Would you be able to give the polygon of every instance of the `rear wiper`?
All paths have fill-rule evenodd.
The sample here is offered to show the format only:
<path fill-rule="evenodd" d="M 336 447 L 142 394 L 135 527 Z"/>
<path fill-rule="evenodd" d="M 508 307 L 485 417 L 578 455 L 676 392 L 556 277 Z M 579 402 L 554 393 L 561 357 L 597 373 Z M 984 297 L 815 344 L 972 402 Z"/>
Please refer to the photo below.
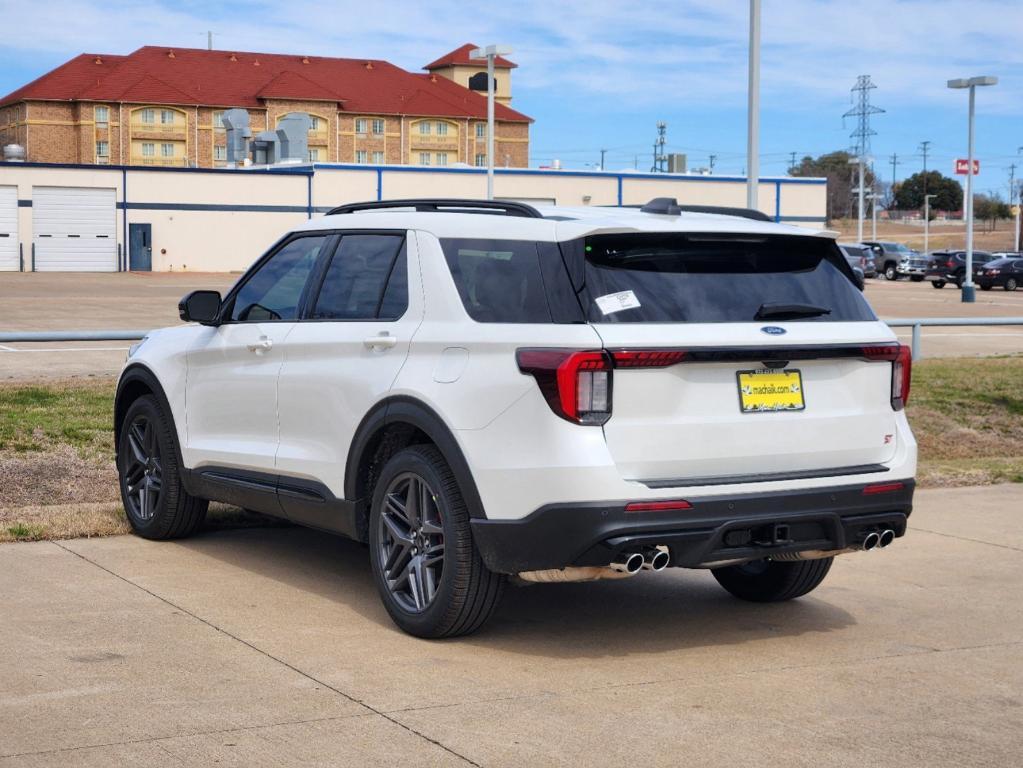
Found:
<path fill-rule="evenodd" d="M 761 320 L 770 318 L 781 319 L 793 319 L 803 317 L 813 317 L 831 314 L 831 309 L 805 304 L 763 303 L 755 314 L 754 320 Z"/>

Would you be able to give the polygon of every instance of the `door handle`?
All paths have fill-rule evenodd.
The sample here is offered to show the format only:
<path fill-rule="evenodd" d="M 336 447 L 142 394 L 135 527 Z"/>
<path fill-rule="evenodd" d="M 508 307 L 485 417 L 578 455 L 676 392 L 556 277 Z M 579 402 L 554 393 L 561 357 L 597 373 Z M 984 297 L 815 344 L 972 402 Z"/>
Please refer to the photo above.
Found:
<path fill-rule="evenodd" d="M 386 349 L 393 348 L 397 343 L 397 338 L 387 332 L 383 332 L 379 335 L 374 337 L 370 337 L 364 340 L 364 345 L 370 349 L 375 348 Z"/>
<path fill-rule="evenodd" d="M 260 341 L 248 345 L 248 350 L 256 353 L 257 354 L 262 354 L 272 348 L 273 342 L 270 338 L 264 335 L 260 337 Z"/>

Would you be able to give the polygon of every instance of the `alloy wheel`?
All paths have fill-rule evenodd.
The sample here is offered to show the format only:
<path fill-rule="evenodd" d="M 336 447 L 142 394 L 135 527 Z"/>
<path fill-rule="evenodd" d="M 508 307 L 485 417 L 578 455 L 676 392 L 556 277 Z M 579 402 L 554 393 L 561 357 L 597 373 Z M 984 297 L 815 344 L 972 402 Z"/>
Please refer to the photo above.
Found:
<path fill-rule="evenodd" d="M 387 588 L 394 600 L 405 610 L 412 613 L 421 613 L 428 608 L 436 596 L 444 564 L 444 538 L 441 514 L 434 491 L 422 477 L 413 473 L 403 473 L 392 481 L 384 496 L 384 505 L 379 516 L 379 558 Z"/>
<path fill-rule="evenodd" d="M 130 424 L 125 435 L 126 450 L 124 459 L 125 463 L 123 474 L 129 511 L 138 519 L 145 521 L 151 520 L 156 512 L 162 491 L 163 471 L 156 431 L 156 425 L 147 416 L 139 414 Z"/>

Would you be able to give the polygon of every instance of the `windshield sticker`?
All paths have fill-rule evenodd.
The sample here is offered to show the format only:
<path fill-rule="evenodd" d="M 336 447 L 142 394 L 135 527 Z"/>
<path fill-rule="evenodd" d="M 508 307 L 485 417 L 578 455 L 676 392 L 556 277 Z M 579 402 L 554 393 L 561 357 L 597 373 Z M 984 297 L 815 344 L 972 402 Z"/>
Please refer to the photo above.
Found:
<path fill-rule="evenodd" d="M 628 290 L 605 295 L 596 298 L 595 301 L 602 314 L 607 315 L 629 309 L 638 308 L 641 304 L 632 290 Z"/>

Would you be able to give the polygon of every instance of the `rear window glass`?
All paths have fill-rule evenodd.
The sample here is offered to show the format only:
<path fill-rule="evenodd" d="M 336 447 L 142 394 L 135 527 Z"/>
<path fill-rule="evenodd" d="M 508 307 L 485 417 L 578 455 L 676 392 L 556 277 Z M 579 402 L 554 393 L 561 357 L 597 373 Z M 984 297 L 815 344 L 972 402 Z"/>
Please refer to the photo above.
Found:
<path fill-rule="evenodd" d="M 552 323 L 541 275 L 536 243 L 528 241 L 446 238 L 440 241 L 446 259 L 464 307 L 471 318 L 479 322 L 516 323 Z"/>
<path fill-rule="evenodd" d="M 875 320 L 873 312 L 844 271 L 837 264 L 842 257 L 831 240 L 801 236 L 739 237 L 727 235 L 602 235 L 564 245 L 582 249 L 585 261 L 584 308 L 591 323 L 672 322 L 707 323 L 793 320 L 814 322 Z"/>

